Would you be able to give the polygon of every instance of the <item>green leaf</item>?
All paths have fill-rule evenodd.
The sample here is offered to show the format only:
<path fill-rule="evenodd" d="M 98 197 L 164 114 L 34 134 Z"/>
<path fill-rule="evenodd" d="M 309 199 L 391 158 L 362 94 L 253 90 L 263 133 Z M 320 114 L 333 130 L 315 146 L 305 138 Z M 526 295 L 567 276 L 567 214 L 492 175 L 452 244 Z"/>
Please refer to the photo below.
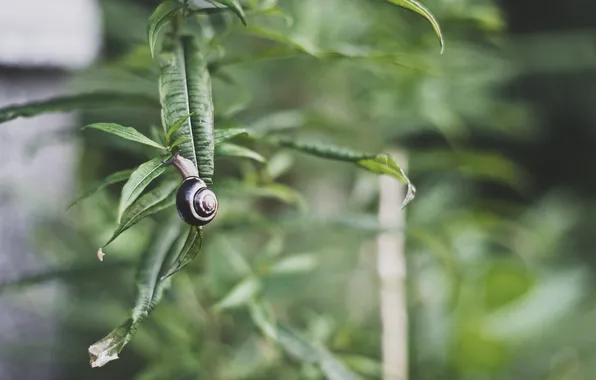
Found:
<path fill-rule="evenodd" d="M 275 321 L 270 310 L 265 302 L 251 302 L 249 309 L 252 320 L 262 332 L 266 336 L 274 340 L 290 355 L 304 362 L 318 365 L 325 376 L 329 380 L 357 380 L 361 378 L 351 371 L 339 360 L 330 352 L 326 348 L 319 344 L 310 342 L 304 338 L 292 328 L 284 324 Z"/>
<path fill-rule="evenodd" d="M 163 150 L 167 150 L 167 148 L 160 144 L 150 139 L 135 129 L 131 127 L 125 127 L 118 124 L 112 123 L 95 123 L 83 127 L 83 129 L 90 128 L 100 130 L 120 137 L 125 139 L 143 144 L 159 149 Z"/>
<path fill-rule="evenodd" d="M 117 359 L 119 354 L 135 333 L 140 323 L 144 321 L 162 298 L 164 292 L 170 284 L 170 280 L 162 280 L 160 275 L 165 267 L 170 266 L 168 254 L 175 243 L 180 232 L 180 223 L 172 219 L 161 228 L 156 236 L 151 249 L 146 251 L 140 262 L 137 275 L 137 294 L 135 304 L 130 318 L 102 339 L 90 346 L 88 350 L 92 367 L 100 367 L 113 360 Z"/>
<path fill-rule="evenodd" d="M 162 3 L 155 10 L 148 20 L 147 37 L 152 58 L 155 53 L 155 49 L 158 37 L 160 32 L 178 13 L 184 9 L 184 5 L 179 2 L 174 0 L 170 0 Z"/>
<path fill-rule="evenodd" d="M 20 117 L 31 117 L 42 114 L 60 112 L 68 112 L 86 109 L 102 109 L 110 107 L 137 106 L 153 107 L 157 104 L 154 99 L 141 95 L 116 93 L 99 92 L 60 97 L 24 104 L 12 105 L 0 109 L 0 124 Z"/>
<path fill-rule="evenodd" d="M 441 48 L 441 54 L 444 49 L 444 41 L 442 33 L 439 25 L 437 21 L 430 11 L 423 5 L 419 1 L 413 0 L 386 0 L 401 7 L 408 9 L 417 13 L 428 20 L 431 24 L 437 36 L 438 36 Z"/>
<path fill-rule="evenodd" d="M 95 183 L 95 184 L 88 189 L 77 197 L 68 207 L 68 209 L 72 207 L 83 200 L 95 194 L 110 185 L 125 181 L 127 180 L 134 171 L 133 169 L 116 172 L 110 175 L 104 179 Z"/>
<path fill-rule="evenodd" d="M 160 97 L 162 108 L 162 120 L 164 127 L 175 124 L 178 120 L 192 113 L 190 118 L 184 121 L 180 129 L 171 135 L 176 140 L 187 137 L 191 140 L 179 144 L 179 152 L 185 158 L 192 161 L 197 168 L 200 176 L 207 184 L 211 184 L 214 171 L 213 108 L 211 89 L 211 83 L 206 60 L 200 51 L 196 40 L 190 37 L 183 37 L 179 39 L 168 39 L 161 57 L 162 67 L 159 81 Z"/>
<path fill-rule="evenodd" d="M 225 157 L 230 157 L 245 158 L 253 160 L 262 164 L 266 164 L 266 159 L 258 153 L 248 148 L 234 144 L 228 143 L 222 143 L 217 145 L 215 151 L 216 156 Z"/>
<path fill-rule="evenodd" d="M 311 254 L 301 254 L 299 255 L 295 255 L 283 258 L 279 261 L 274 264 L 269 268 L 268 273 L 277 274 L 291 274 L 309 272 L 313 270 L 318 266 L 318 262 L 315 256 Z"/>
<path fill-rule="evenodd" d="M 185 121 L 189 119 L 192 115 L 193 114 L 189 114 L 189 115 L 184 116 L 179 119 L 167 130 L 166 137 L 166 144 L 170 144 L 169 143 L 173 134 L 177 132 L 183 125 Z"/>
<path fill-rule="evenodd" d="M 407 184 L 408 188 L 406 196 L 401 206 L 402 209 L 415 198 L 416 190 L 402 168 L 398 166 L 390 155 L 386 154 L 374 154 L 358 152 L 346 148 L 329 145 L 325 145 L 317 143 L 305 142 L 287 138 L 268 138 L 267 141 L 277 144 L 281 146 L 293 149 L 322 158 L 334 160 L 352 162 L 360 167 L 377 174 L 382 174 L 389 175 Z"/>
<path fill-rule="evenodd" d="M 191 140 L 189 137 L 182 137 L 173 142 L 169 147 L 170 151 L 174 150 L 174 148 L 175 148 L 182 144 Z"/>
<path fill-rule="evenodd" d="M 229 309 L 245 305 L 254 300 L 261 289 L 261 285 L 258 279 L 253 276 L 249 276 L 232 288 L 232 290 L 219 302 L 214 307 L 215 309 L 220 310 Z"/>
<path fill-rule="evenodd" d="M 178 254 L 172 267 L 162 276 L 162 280 L 163 280 L 174 274 L 182 269 L 192 261 L 197 255 L 200 251 L 202 247 L 203 237 L 203 232 L 201 227 L 195 228 L 196 227 L 191 227 L 183 247 Z"/>
<path fill-rule="evenodd" d="M 117 220 L 120 222 L 123 213 L 142 193 L 145 188 L 155 179 L 165 172 L 166 168 L 163 164 L 161 157 L 157 157 L 141 165 L 131 174 L 129 179 L 125 185 L 123 186 L 118 211 Z"/>
<path fill-rule="evenodd" d="M 406 207 L 415 197 L 416 193 L 416 189 L 407 176 L 402 168 L 398 166 L 390 155 L 386 154 L 380 154 L 371 159 L 357 160 L 357 165 L 370 171 L 377 174 L 382 174 L 389 175 L 407 184 L 407 192 L 401 206 L 402 209 Z"/>
<path fill-rule="evenodd" d="M 168 181 L 161 184 L 156 188 L 139 198 L 124 211 L 120 223 L 118 227 L 109 240 L 104 246 L 104 248 L 117 238 L 119 235 L 146 217 L 156 213 L 175 204 L 176 191 L 179 185 L 178 181 Z"/>
<path fill-rule="evenodd" d="M 244 128 L 232 128 L 228 129 L 218 129 L 214 131 L 214 143 L 216 146 L 223 143 L 228 140 L 241 136 L 248 136 L 249 134 L 248 130 Z"/>
<path fill-rule="evenodd" d="M 247 24 L 246 16 L 244 11 L 242 7 L 238 1 L 236 0 L 212 0 L 209 2 L 215 3 L 219 3 L 226 6 L 227 7 L 239 17 L 244 26 L 248 25 Z"/>

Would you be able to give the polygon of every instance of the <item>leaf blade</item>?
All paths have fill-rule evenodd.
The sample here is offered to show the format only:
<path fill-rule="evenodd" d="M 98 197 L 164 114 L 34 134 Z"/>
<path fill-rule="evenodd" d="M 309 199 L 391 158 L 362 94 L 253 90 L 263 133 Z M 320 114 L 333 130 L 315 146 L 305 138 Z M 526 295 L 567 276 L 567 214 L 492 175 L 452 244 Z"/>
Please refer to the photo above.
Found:
<path fill-rule="evenodd" d="M 170 0 L 162 3 L 158 6 L 150 17 L 149 16 L 147 31 L 147 38 L 149 45 L 150 51 L 152 58 L 155 54 L 155 48 L 160 31 L 185 7 L 182 3 L 174 0 Z"/>
<path fill-rule="evenodd" d="M 118 212 L 117 220 L 120 222 L 123 213 L 141 194 L 146 187 L 155 179 L 165 172 L 166 169 L 162 162 L 161 157 L 157 157 L 142 164 L 131 174 L 129 179 L 122 189 Z"/>
<path fill-rule="evenodd" d="M 216 156 L 225 157 L 240 158 L 244 158 L 252 160 L 262 164 L 265 164 L 267 161 L 263 156 L 256 152 L 248 148 L 234 144 L 230 143 L 221 143 L 216 147 L 215 152 Z"/>
<path fill-rule="evenodd" d="M 135 129 L 131 127 L 127 127 L 114 123 L 96 123 L 85 126 L 81 129 L 89 128 L 99 130 L 111 134 L 115 135 L 122 138 L 142 144 L 150 146 L 162 150 L 167 150 L 167 148 L 160 144 L 152 140 Z"/>
<path fill-rule="evenodd" d="M 10 105 L 0 109 L 0 124 L 21 117 L 33 117 L 41 114 L 63 112 L 70 112 L 78 110 L 128 106 L 137 106 L 154 107 L 156 103 L 155 99 L 143 95 L 103 92 L 94 92 L 74 95 L 58 97 L 27 103 Z"/>
<path fill-rule="evenodd" d="M 113 173 L 107 177 L 102 180 L 97 182 L 87 190 L 81 194 L 73 201 L 69 204 L 68 209 L 72 208 L 74 206 L 83 200 L 92 196 L 103 189 L 111 185 L 128 180 L 130 176 L 134 171 L 134 169 L 130 169 Z"/>
<path fill-rule="evenodd" d="M 432 13 L 422 4 L 418 1 L 414 0 L 386 0 L 396 5 L 412 11 L 420 15 L 428 20 L 431 24 L 439 40 L 440 45 L 442 54 L 444 50 L 444 40 L 442 32 L 440 26 L 438 22 Z"/>
<path fill-rule="evenodd" d="M 168 181 L 161 184 L 155 189 L 139 198 L 124 211 L 119 225 L 109 240 L 103 247 L 104 248 L 116 239 L 122 233 L 146 217 L 156 213 L 175 204 L 175 200 L 176 190 L 179 184 L 175 181 Z"/>
<path fill-rule="evenodd" d="M 201 250 L 203 241 L 203 232 L 201 227 L 197 228 L 191 227 L 183 247 L 177 256 L 172 266 L 167 271 L 165 275 L 161 276 L 161 279 L 164 280 L 181 270 L 193 260 Z"/>
<path fill-rule="evenodd" d="M 248 26 L 247 25 L 246 15 L 243 8 L 240 3 L 236 0 L 212 0 L 213 3 L 213 1 L 220 4 L 224 5 L 234 13 L 236 14 L 243 24 L 244 26 Z"/>

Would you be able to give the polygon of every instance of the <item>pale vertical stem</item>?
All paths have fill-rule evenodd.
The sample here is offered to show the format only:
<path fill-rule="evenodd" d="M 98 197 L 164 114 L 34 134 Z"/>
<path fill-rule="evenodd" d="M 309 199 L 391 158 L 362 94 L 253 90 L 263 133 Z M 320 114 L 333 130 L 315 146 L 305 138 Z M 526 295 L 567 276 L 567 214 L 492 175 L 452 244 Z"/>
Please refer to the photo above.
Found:
<path fill-rule="evenodd" d="M 383 376 L 383 380 L 408 380 L 408 328 L 406 284 L 406 266 L 404 229 L 405 225 L 405 212 L 399 208 L 405 195 L 405 186 L 393 178 L 381 175 L 380 180 L 379 205 L 379 221 L 381 225 L 394 231 L 380 234 L 377 240 L 377 268 L 380 281 L 380 298 L 382 333 Z M 391 152 L 396 162 L 402 166 L 406 165 L 406 155 L 400 152 Z"/>

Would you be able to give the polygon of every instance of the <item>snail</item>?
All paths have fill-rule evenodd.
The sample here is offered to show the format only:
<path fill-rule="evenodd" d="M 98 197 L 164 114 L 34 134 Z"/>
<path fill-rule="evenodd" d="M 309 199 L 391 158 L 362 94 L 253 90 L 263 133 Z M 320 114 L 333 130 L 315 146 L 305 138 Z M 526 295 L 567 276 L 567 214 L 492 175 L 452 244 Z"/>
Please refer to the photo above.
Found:
<path fill-rule="evenodd" d="M 184 158 L 177 153 L 168 164 L 174 166 L 182 176 L 183 180 L 177 191 L 176 198 L 176 204 L 177 210 L 182 220 L 191 225 L 196 226 L 204 226 L 214 219 L 218 210 L 218 201 L 215 194 L 198 175 L 196 168 L 192 162 Z"/>

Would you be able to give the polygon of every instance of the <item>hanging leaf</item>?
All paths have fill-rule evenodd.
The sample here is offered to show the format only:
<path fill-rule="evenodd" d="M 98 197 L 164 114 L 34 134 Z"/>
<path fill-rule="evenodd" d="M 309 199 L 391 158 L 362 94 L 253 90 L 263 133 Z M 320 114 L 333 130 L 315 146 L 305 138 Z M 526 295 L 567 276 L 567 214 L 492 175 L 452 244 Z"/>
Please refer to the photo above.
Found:
<path fill-rule="evenodd" d="M 126 170 L 114 173 L 110 175 L 104 179 L 96 183 L 84 192 L 77 197 L 68 207 L 69 209 L 78 203 L 87 198 L 92 196 L 101 190 L 105 188 L 110 185 L 125 181 L 127 180 L 134 171 L 133 169 L 129 170 Z"/>
<path fill-rule="evenodd" d="M 104 248 L 117 238 L 119 235 L 146 217 L 162 210 L 175 204 L 175 200 L 176 190 L 179 185 L 178 181 L 168 181 L 161 184 L 153 190 L 147 193 L 138 199 L 125 210 L 121 218 L 120 224 L 107 243 L 102 247 Z"/>
<path fill-rule="evenodd" d="M 134 106 L 155 107 L 156 101 L 152 98 L 140 95 L 116 93 L 96 92 L 98 93 L 91 93 L 60 97 L 39 101 L 16 105 L 11 105 L 4 108 L 0 108 L 0 124 L 19 117 L 31 117 L 42 114 L 60 112 L 69 112 L 88 109 L 102 109 L 110 107 L 121 107 Z"/>
<path fill-rule="evenodd" d="M 248 148 L 234 144 L 228 143 L 222 143 L 217 145 L 215 151 L 216 156 L 224 157 L 228 157 L 245 158 L 253 160 L 262 164 L 266 164 L 266 159 L 258 153 Z"/>
<path fill-rule="evenodd" d="M 255 301 L 250 304 L 249 309 L 251 318 L 264 335 L 277 342 L 282 349 L 292 356 L 304 362 L 318 365 L 325 376 L 327 380 L 357 380 L 361 378 L 351 371 L 339 360 L 330 352 L 326 348 L 319 344 L 310 342 L 302 337 L 290 327 L 276 321 L 266 302 L 260 301 Z"/>
<path fill-rule="evenodd" d="M 245 13 L 242 7 L 238 1 L 236 0 L 210 0 L 211 3 L 218 3 L 224 5 L 237 15 L 245 27 L 247 24 L 247 22 Z"/>
<path fill-rule="evenodd" d="M 249 134 L 247 129 L 243 128 L 231 128 L 229 129 L 218 129 L 214 131 L 214 143 L 216 146 L 228 140 L 241 136 L 248 136 Z"/>
<path fill-rule="evenodd" d="M 401 206 L 402 209 L 414 199 L 416 192 L 415 188 L 403 170 L 395 162 L 389 154 L 374 154 L 358 152 L 342 147 L 299 141 L 287 138 L 269 138 L 267 141 L 289 148 L 319 157 L 334 160 L 352 162 L 360 167 L 377 174 L 382 174 L 389 175 L 405 183 L 408 187 L 406 196 Z"/>
<path fill-rule="evenodd" d="M 128 127 L 122 126 L 118 124 L 112 123 L 94 123 L 96 124 L 91 124 L 84 127 L 82 129 L 90 128 L 100 130 L 120 137 L 128 140 L 136 142 L 153 147 L 159 149 L 163 150 L 167 150 L 166 147 L 150 139 L 132 127 Z"/>
<path fill-rule="evenodd" d="M 392 3 L 401 7 L 408 9 L 417 13 L 428 20 L 431 24 L 437 36 L 438 36 L 441 48 L 441 53 L 443 53 L 444 47 L 444 41 L 442 33 L 439 25 L 437 21 L 430 11 L 423 5 L 419 1 L 413 0 L 386 0 Z"/>
<path fill-rule="evenodd" d="M 162 280 L 163 280 L 174 274 L 182 269 L 192 261 L 197 255 L 200 251 L 202 247 L 203 237 L 203 232 L 201 227 L 191 227 L 183 247 L 178 254 L 172 267 L 162 276 Z"/>
<path fill-rule="evenodd" d="M 144 254 L 140 262 L 137 275 L 137 294 L 135 304 L 130 318 L 105 337 L 89 347 L 90 362 L 92 367 L 100 367 L 113 360 L 117 359 L 119 354 L 135 333 L 140 323 L 144 321 L 162 298 L 164 292 L 170 284 L 170 280 L 160 280 L 164 269 L 170 266 L 169 258 L 171 250 L 180 232 L 180 224 L 173 220 L 160 228 L 151 246 L 153 247 Z"/>
<path fill-rule="evenodd" d="M 155 53 L 155 48 L 160 32 L 166 25 L 184 9 L 184 5 L 176 0 L 171 0 L 161 3 L 149 18 L 147 31 L 147 35 L 151 56 L 153 57 Z"/>
<path fill-rule="evenodd" d="M 192 161 L 198 169 L 200 177 L 208 184 L 212 184 L 212 177 L 214 172 L 213 107 L 211 91 L 211 83 L 206 61 L 199 49 L 197 42 L 192 37 L 183 37 L 179 39 L 168 39 L 160 61 L 164 63 L 161 68 L 161 73 L 159 81 L 160 95 L 162 107 L 162 120 L 164 127 L 170 126 L 191 113 L 191 118 L 185 120 L 180 128 L 172 134 L 172 139 L 177 140 L 185 137 L 191 139 L 179 144 L 179 152 L 185 158 Z"/>
<path fill-rule="evenodd" d="M 145 188 L 155 179 L 165 172 L 166 168 L 163 164 L 161 157 L 157 157 L 139 166 L 131 175 L 127 183 L 123 186 L 119 206 L 117 219 L 119 222 L 124 212 L 142 193 Z"/>
<path fill-rule="evenodd" d="M 380 154 L 371 159 L 359 160 L 355 163 L 359 166 L 377 174 L 382 174 L 389 175 L 407 184 L 407 192 L 401 206 L 402 209 L 415 198 L 416 193 L 416 189 L 407 176 L 402 168 L 398 166 L 390 155 L 386 154 Z"/>

